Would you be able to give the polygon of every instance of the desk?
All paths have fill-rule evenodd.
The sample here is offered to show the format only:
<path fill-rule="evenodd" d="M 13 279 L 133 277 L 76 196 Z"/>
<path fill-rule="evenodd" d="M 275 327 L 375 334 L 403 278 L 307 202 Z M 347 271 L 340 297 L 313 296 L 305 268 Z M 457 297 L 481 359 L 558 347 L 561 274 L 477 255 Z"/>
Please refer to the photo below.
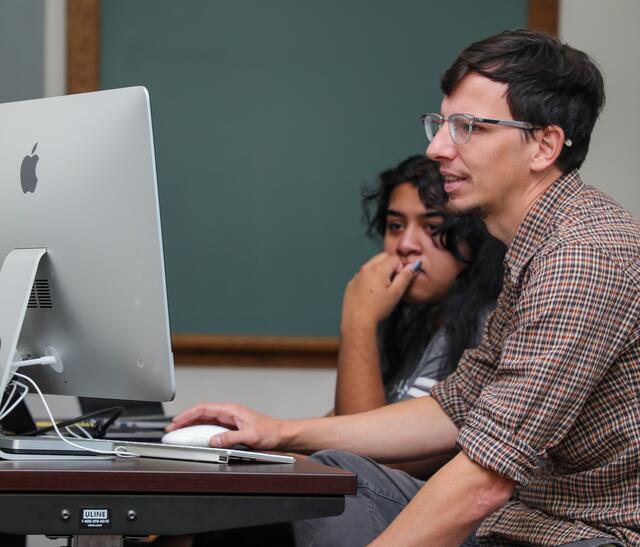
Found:
<path fill-rule="evenodd" d="M 344 496 L 356 492 L 356 478 L 353 474 L 300 458 L 293 464 L 257 464 L 253 463 L 213 464 L 141 458 L 128 459 L 64 462 L 16 462 L 0 461 L 0 531 L 18 534 L 41 534 L 57 536 L 88 535 L 132 536 L 184 534 L 341 514 L 344 508 Z M 82 522 L 83 508 L 103 511 L 84 515 L 97 520 Z"/>

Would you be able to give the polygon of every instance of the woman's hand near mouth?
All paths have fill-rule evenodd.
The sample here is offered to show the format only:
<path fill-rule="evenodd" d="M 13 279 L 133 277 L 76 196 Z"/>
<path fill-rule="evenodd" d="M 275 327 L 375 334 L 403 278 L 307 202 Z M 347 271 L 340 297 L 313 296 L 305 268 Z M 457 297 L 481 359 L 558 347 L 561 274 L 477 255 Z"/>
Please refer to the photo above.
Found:
<path fill-rule="evenodd" d="M 377 328 L 377 325 L 391 313 L 420 270 L 420 265 L 415 262 L 404 264 L 398 256 L 388 254 L 383 252 L 375 256 L 362 266 L 359 271 L 347 285 L 343 299 L 342 318 L 342 328 Z"/>

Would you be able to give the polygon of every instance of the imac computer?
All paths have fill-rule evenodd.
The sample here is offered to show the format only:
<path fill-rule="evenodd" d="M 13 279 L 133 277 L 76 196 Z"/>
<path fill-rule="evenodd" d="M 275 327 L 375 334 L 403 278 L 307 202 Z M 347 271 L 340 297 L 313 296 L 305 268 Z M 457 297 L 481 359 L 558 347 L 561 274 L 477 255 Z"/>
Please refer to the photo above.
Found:
<path fill-rule="evenodd" d="M 143 86 L 107 91 L 0 104 L 0 309 L 0 393 L 9 398 L 13 380 L 20 374 L 32 379 L 44 393 L 87 397 L 157 401 L 171 401 L 175 392 L 149 98 Z"/>

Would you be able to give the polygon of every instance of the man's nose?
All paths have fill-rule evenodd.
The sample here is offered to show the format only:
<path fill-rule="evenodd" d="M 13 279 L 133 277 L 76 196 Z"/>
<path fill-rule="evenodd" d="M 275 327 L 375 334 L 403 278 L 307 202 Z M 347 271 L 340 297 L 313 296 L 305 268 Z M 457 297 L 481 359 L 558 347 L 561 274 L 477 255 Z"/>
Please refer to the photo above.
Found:
<path fill-rule="evenodd" d="M 457 152 L 456 146 L 451 137 L 450 132 L 448 127 L 444 128 L 449 122 L 445 122 L 436 133 L 426 149 L 426 155 L 431 159 L 435 161 L 450 160 L 454 158 Z"/>

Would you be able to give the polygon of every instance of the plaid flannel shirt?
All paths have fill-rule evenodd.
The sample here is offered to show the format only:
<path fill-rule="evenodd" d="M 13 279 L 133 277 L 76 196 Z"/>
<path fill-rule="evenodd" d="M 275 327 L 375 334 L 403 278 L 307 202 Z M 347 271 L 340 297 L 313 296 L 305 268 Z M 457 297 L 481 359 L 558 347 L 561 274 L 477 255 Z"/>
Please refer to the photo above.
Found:
<path fill-rule="evenodd" d="M 584 184 L 575 170 L 559 178 L 531 209 L 519 229 L 505 258 L 504 287 L 478 347 L 465 353 L 455 373 L 433 388 L 432 395 L 459 429 L 458 445 L 471 460 L 517 482 L 512 500 L 484 520 L 477 533 L 480 543 L 492 545 L 513 545 L 515 541 L 537 545 L 555 545 L 596 537 L 611 537 L 632 545 L 640 545 L 640 222 L 603 193 Z"/>

